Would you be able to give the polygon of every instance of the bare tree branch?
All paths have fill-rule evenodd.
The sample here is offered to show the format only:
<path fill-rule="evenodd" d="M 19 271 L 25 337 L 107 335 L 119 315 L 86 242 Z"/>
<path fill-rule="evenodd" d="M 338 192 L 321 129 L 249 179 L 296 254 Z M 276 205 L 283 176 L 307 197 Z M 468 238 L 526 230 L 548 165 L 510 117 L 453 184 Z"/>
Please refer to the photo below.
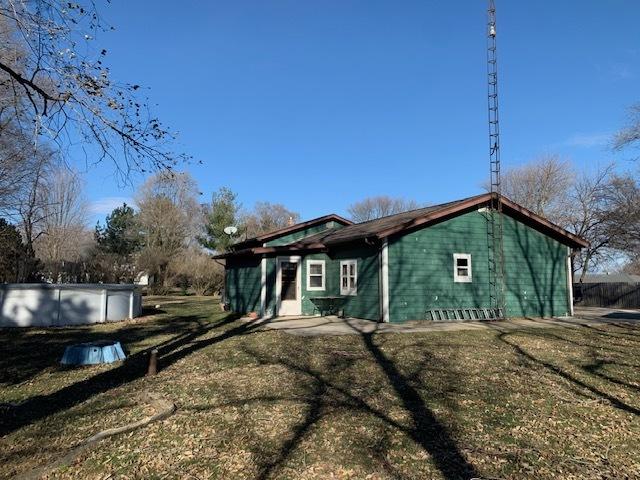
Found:
<path fill-rule="evenodd" d="M 110 30 L 101 20 L 92 1 L 74 2 L 62 2 L 43 0 L 4 0 L 0 5 L 0 41 L 4 42 L 0 55 L 0 124 L 31 131 L 36 126 L 36 133 L 54 142 L 61 148 L 69 147 L 80 141 L 93 145 L 97 152 L 94 161 L 99 162 L 107 159 L 112 162 L 121 178 L 126 181 L 131 171 L 145 171 L 172 168 L 189 158 L 185 155 L 173 152 L 170 148 L 176 136 L 152 115 L 145 99 L 140 97 L 141 87 L 137 84 L 122 84 L 113 81 L 105 64 L 106 50 L 96 50 L 93 44 L 96 34 Z"/>
<path fill-rule="evenodd" d="M 614 149 L 619 151 L 632 146 L 640 147 L 640 103 L 630 108 L 628 125 L 619 131 L 614 138 Z"/>
<path fill-rule="evenodd" d="M 349 206 L 348 212 L 352 220 L 357 223 L 371 220 L 403 212 L 421 207 L 416 201 L 399 198 L 394 198 L 387 196 L 375 196 L 366 198 Z"/>

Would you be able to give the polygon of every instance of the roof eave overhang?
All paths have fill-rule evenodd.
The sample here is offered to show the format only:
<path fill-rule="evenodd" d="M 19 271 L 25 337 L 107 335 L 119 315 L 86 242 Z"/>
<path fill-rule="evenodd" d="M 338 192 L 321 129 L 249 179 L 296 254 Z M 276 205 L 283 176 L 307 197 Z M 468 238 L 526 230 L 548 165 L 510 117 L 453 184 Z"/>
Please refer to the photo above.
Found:
<path fill-rule="evenodd" d="M 395 234 L 412 230 L 480 206 L 489 203 L 498 198 L 497 194 L 488 193 L 456 204 L 436 211 L 422 217 L 414 219 L 409 222 L 386 229 L 379 232 L 374 236 L 379 239 L 383 239 Z M 528 224 L 554 237 L 563 243 L 573 248 L 583 248 L 588 247 L 589 243 L 584 239 L 565 230 L 542 217 L 502 196 L 500 198 L 503 208 L 506 207 L 514 217 L 519 217 Z"/>
<path fill-rule="evenodd" d="M 416 218 L 410 221 L 378 232 L 375 236 L 379 239 L 383 239 L 395 234 L 422 226 L 463 211 L 481 204 L 487 203 L 491 200 L 492 196 L 489 192 L 487 194 L 464 201 L 451 206 L 430 213 L 422 217 Z"/>
<path fill-rule="evenodd" d="M 496 201 L 499 197 L 504 212 L 530 226 L 548 235 L 571 248 L 585 248 L 590 244 L 584 239 L 569 232 L 527 209 L 502 196 L 500 197 L 494 193 L 486 193 L 438 210 L 404 223 L 371 234 L 342 241 L 329 241 L 307 244 L 300 242 L 285 246 L 248 248 L 215 258 L 226 258 L 230 256 L 253 255 L 270 255 L 289 252 L 322 251 L 326 252 L 330 248 L 340 246 L 347 243 L 362 242 L 378 242 L 393 235 L 405 233 L 445 220 L 452 217 L 483 206 L 495 205 Z"/>
<path fill-rule="evenodd" d="M 585 248 L 589 246 L 589 242 L 580 236 L 573 234 L 542 217 L 502 196 L 503 209 L 505 207 L 510 210 L 514 217 L 520 216 L 524 221 L 529 220 L 538 226 L 541 231 L 548 233 L 559 241 L 573 248 Z"/>
<path fill-rule="evenodd" d="M 243 257 L 259 255 L 274 256 L 272 255 L 291 253 L 314 252 L 319 252 L 326 251 L 327 247 L 321 243 L 312 243 L 314 244 L 298 245 L 290 245 L 266 247 L 249 248 L 236 251 L 228 252 L 212 257 L 215 259 L 224 259 L 238 257 Z"/>

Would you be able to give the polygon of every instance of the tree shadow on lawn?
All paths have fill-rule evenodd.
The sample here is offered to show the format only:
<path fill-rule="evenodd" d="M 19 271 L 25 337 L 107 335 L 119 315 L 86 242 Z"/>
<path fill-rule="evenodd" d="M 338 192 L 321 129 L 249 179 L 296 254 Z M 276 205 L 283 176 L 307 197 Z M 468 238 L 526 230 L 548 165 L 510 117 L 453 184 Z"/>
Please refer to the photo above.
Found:
<path fill-rule="evenodd" d="M 412 385 L 411 378 L 406 378 L 375 342 L 372 334 L 363 334 L 362 339 L 367 349 L 384 372 L 395 393 L 400 397 L 405 408 L 411 414 L 413 426 L 406 433 L 427 452 L 429 453 L 439 471 L 448 479 L 477 477 L 478 475 L 475 469 L 466 459 L 458 447 L 448 428 L 440 422 L 428 406 L 417 389 Z M 416 375 L 427 365 L 421 365 L 415 371 L 413 377 L 415 381 Z"/>
<path fill-rule="evenodd" d="M 580 327 L 588 330 L 595 334 L 612 339 L 621 340 L 627 342 L 640 344 L 640 334 L 638 334 L 638 324 L 612 323 L 608 324 L 608 326 L 617 328 L 616 330 L 610 331 L 606 331 L 596 325 L 580 324 Z"/>
<path fill-rule="evenodd" d="M 595 351 L 592 355 L 592 362 L 582 366 L 584 370 L 592 375 L 600 378 L 605 381 L 617 384 L 622 387 L 638 391 L 640 391 L 640 386 L 629 383 L 614 377 L 603 372 L 602 370 L 609 366 L 621 366 L 618 362 L 611 360 L 606 360 L 598 357 Z M 624 366 L 635 368 L 640 368 L 636 365 L 625 364 Z"/>
<path fill-rule="evenodd" d="M 426 344 L 421 344 L 419 359 L 412 358 L 411 372 L 403 373 L 378 344 L 386 340 L 383 336 L 370 334 L 359 334 L 366 352 L 360 354 L 360 360 L 372 359 L 382 376 L 376 379 L 362 378 L 362 372 L 351 368 L 358 357 L 333 355 L 326 364 L 317 367 L 317 354 L 298 350 L 290 352 L 266 353 L 244 346 L 244 352 L 252 357 L 261 365 L 278 365 L 299 376 L 301 380 L 293 387 L 298 393 L 292 396 L 276 396 L 278 401 L 302 401 L 305 406 L 304 417 L 290 431 L 289 437 L 278 447 L 277 452 L 265 452 L 261 444 L 254 446 L 256 457 L 265 459 L 259 468 L 256 478 L 260 480 L 277 477 L 279 471 L 320 421 L 347 413 L 350 419 L 362 414 L 381 425 L 383 438 L 389 429 L 399 431 L 424 451 L 444 478 L 450 480 L 477 477 L 476 469 L 467 461 L 448 427 L 439 420 L 424 400 L 420 390 L 429 392 L 430 398 L 447 403 L 456 392 L 456 378 L 452 375 L 439 383 L 427 380 L 443 373 L 434 371 L 439 367 L 438 360 L 431 355 Z M 389 444 L 378 437 L 370 439 L 372 444 L 357 452 L 376 462 L 376 468 L 384 470 L 395 478 L 402 478 L 387 459 Z M 375 399 L 383 398 L 390 385 L 394 399 L 382 408 L 375 405 Z M 392 407 L 401 407 L 409 416 L 407 421 L 396 420 L 389 412 Z M 276 401 L 273 396 L 251 398 L 243 403 L 267 401 Z"/>
<path fill-rule="evenodd" d="M 496 330 L 505 334 L 525 334 L 545 340 L 553 340 L 567 344 L 574 348 L 606 348 L 608 352 L 611 352 L 623 355 L 629 355 L 629 349 L 635 346 L 628 343 L 617 343 L 612 340 L 620 340 L 627 341 L 623 338 L 613 337 L 598 329 L 594 329 L 587 325 L 571 323 L 566 325 L 560 326 L 562 324 L 556 323 L 553 328 L 543 328 L 533 329 L 525 327 L 520 329 L 509 329 L 505 328 L 498 322 L 487 323 L 487 325 Z M 579 339 L 571 338 L 571 334 L 577 334 L 579 335 Z"/>
<path fill-rule="evenodd" d="M 228 314 L 221 319 L 212 323 L 206 321 L 207 315 L 188 315 L 168 318 L 165 325 L 168 330 L 181 332 L 167 340 L 150 346 L 131 355 L 119 366 L 63 388 L 49 394 L 34 396 L 7 411 L 0 420 L 0 436 L 4 436 L 25 426 L 71 408 L 95 396 L 126 384 L 142 377 L 146 374 L 149 353 L 153 348 L 158 350 L 160 368 L 165 368 L 196 351 L 235 336 L 247 334 L 256 329 L 255 324 L 243 323 L 227 330 L 222 330 L 238 318 L 236 314 Z M 90 335 L 85 331 L 81 341 L 89 341 L 93 335 L 105 339 L 103 334 L 94 332 Z M 205 334 L 222 329 L 220 334 L 211 338 L 201 339 Z M 122 331 L 113 332 L 111 336 L 122 337 Z M 143 330 L 137 333 L 144 339 L 144 325 Z M 161 331 L 167 332 L 160 327 Z"/>
<path fill-rule="evenodd" d="M 597 372 L 598 368 L 602 366 L 598 361 L 593 350 L 593 345 L 576 341 L 555 333 L 559 329 L 554 329 L 553 333 L 544 329 L 513 331 L 503 330 L 497 323 L 490 326 L 497 331 L 497 339 L 509 347 L 521 358 L 532 363 L 565 380 L 579 392 L 587 391 L 590 395 L 607 402 L 613 407 L 634 415 L 640 415 L 640 409 L 627 403 L 608 392 L 577 377 L 566 369 L 547 360 L 540 358 L 520 344 L 513 336 L 520 335 L 526 335 L 533 338 L 563 342 L 574 346 L 591 349 L 591 355 L 594 359 L 590 364 L 582 365 L 577 365 L 581 370 L 592 377 L 598 377 L 602 380 L 614 383 L 627 388 L 637 389 L 637 387 Z M 621 350 L 602 343 L 601 348 L 621 354 L 634 355 L 634 349 Z M 615 366 L 615 360 L 608 363 Z M 617 348 L 619 345 L 614 344 Z"/>
<path fill-rule="evenodd" d="M 258 345 L 243 344 L 240 348 L 259 365 L 282 367 L 294 375 L 294 379 L 281 385 L 271 383 L 269 392 L 205 407 L 195 407 L 194 410 L 238 406 L 291 403 L 302 405 L 303 412 L 286 431 L 284 441 L 275 441 L 262 437 L 249 420 L 247 427 L 253 432 L 243 447 L 255 453 L 257 469 L 256 479 L 263 480 L 280 476 L 294 456 L 304 455 L 304 443 L 314 438 L 321 429 L 326 436 L 326 425 L 340 425 L 338 436 L 350 436 L 342 454 L 353 457 L 344 461 L 373 463 L 372 471 L 385 472 L 393 478 L 402 478 L 402 472 L 392 464 L 399 447 L 390 440 L 398 432 L 425 453 L 442 476 L 447 479 L 467 479 L 479 476 L 477 470 L 466 458 L 464 452 L 451 427 L 445 424 L 430 405 L 436 402 L 451 411 L 456 409 L 460 378 L 450 366 L 453 362 L 440 359 L 429 351 L 433 344 L 412 339 L 399 349 L 394 346 L 393 336 L 358 332 L 360 342 L 349 343 L 346 351 L 331 351 L 330 339 L 317 350 L 311 347 L 321 339 L 308 339 L 292 342 L 282 342 L 275 351 Z M 521 336 L 564 344 L 564 348 L 592 350 L 594 341 L 586 331 L 574 326 L 562 328 L 505 330 L 498 323 L 492 324 L 496 332 L 495 338 L 515 354 L 515 361 L 535 371 L 548 370 L 554 383 L 568 383 L 568 387 L 577 394 L 606 401 L 612 407 L 637 416 L 640 410 L 626 403 L 604 388 L 576 375 L 554 360 L 543 359 L 517 337 Z M 576 365 L 595 379 L 598 373 L 588 365 Z M 629 388 L 633 387 L 600 375 L 602 379 Z M 611 348 L 615 343 L 603 345 L 604 350 L 620 352 Z M 632 345 L 622 352 L 627 355 L 634 355 Z M 397 417 L 398 407 L 409 415 Z M 342 446 L 337 441 L 328 448 L 338 449 Z M 313 448 L 323 448 L 319 439 Z M 358 441 L 362 448 L 354 448 L 353 443 Z M 365 367 L 358 362 L 368 362 L 370 366 Z M 622 361 L 617 364 L 633 365 Z"/>
<path fill-rule="evenodd" d="M 180 320 L 159 319 L 150 324 L 151 317 L 166 312 L 146 307 L 143 315 L 133 320 L 78 326 L 55 327 L 9 328 L 0 328 L 0 341 L 3 345 L 3 354 L 0 358 L 0 385 L 16 385 L 30 380 L 44 371 L 61 370 L 66 368 L 58 363 L 67 345 L 103 340 L 122 341 L 124 349 L 127 345 L 134 345 L 153 336 L 166 335 L 182 331 L 192 323 L 190 319 Z M 108 328 L 95 331 L 95 327 L 106 327 Z"/>

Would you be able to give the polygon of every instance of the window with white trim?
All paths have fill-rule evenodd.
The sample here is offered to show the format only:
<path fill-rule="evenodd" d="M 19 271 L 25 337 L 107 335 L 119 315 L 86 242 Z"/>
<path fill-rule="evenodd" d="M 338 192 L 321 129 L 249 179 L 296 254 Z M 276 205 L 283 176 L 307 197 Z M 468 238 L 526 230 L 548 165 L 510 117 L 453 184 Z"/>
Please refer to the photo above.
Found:
<path fill-rule="evenodd" d="M 307 260 L 307 290 L 312 291 L 321 291 L 325 290 L 325 260 Z"/>
<path fill-rule="evenodd" d="M 454 272 L 454 282 L 459 283 L 468 283 L 472 282 L 472 271 L 471 254 L 457 253 L 453 253 L 454 266 L 453 264 Z"/>
<path fill-rule="evenodd" d="M 357 260 L 345 260 L 340 262 L 340 295 L 357 295 Z"/>

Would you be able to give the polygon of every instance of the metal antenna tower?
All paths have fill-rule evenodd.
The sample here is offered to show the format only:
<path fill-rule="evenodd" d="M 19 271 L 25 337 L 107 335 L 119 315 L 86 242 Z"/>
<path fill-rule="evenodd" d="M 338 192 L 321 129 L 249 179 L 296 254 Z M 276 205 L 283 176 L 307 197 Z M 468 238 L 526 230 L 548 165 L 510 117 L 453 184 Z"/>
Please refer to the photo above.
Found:
<path fill-rule="evenodd" d="M 489 0 L 487 34 L 488 101 L 490 176 L 491 197 L 487 227 L 488 236 L 489 260 L 490 303 L 496 318 L 503 318 L 506 313 L 506 304 L 504 284 L 503 218 L 502 213 L 500 167 L 500 143 L 498 89 L 498 82 L 496 28 L 496 15 L 495 0 Z"/>

